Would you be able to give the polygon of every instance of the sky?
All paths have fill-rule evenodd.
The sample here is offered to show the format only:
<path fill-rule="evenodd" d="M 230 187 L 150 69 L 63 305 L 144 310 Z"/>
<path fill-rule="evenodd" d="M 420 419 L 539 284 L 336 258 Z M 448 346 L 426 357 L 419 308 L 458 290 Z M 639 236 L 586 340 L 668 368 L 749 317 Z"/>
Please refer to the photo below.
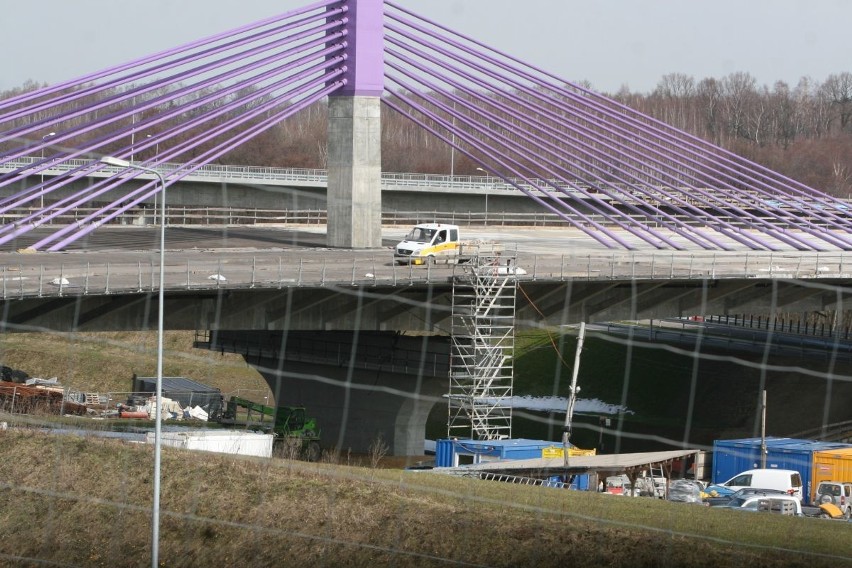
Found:
<path fill-rule="evenodd" d="M 771 86 L 780 79 L 793 86 L 805 75 L 820 83 L 831 74 L 852 71 L 848 27 L 852 19 L 852 0 L 393 0 L 397 4 L 571 81 L 588 81 L 599 91 L 613 93 L 625 86 L 634 92 L 650 92 L 665 74 L 682 73 L 697 78 L 720 77 L 739 71 L 751 73 L 761 85 Z M 53 84 L 237 27 L 311 3 L 304 0 L 41 0 L 7 6 L 0 21 L 0 91 L 21 86 L 28 80 Z"/>

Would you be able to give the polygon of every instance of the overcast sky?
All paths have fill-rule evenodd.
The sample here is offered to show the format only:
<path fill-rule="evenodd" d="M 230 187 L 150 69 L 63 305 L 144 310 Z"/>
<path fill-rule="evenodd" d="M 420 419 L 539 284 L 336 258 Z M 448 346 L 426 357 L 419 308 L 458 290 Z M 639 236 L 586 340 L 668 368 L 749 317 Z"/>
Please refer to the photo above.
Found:
<path fill-rule="evenodd" d="M 771 85 L 779 79 L 795 85 L 803 75 L 822 82 L 829 74 L 852 71 L 849 31 L 852 20 L 852 0 L 394 0 L 398 4 L 571 81 L 589 80 L 596 89 L 612 93 L 625 85 L 634 91 L 651 91 L 663 75 L 677 71 L 701 79 L 743 70 L 755 76 L 760 84 Z M 0 25 L 0 90 L 21 86 L 27 80 L 56 83 L 274 15 L 312 2 L 305 0 L 43 0 L 23 2 L 0 1 L 4 8 Z"/>

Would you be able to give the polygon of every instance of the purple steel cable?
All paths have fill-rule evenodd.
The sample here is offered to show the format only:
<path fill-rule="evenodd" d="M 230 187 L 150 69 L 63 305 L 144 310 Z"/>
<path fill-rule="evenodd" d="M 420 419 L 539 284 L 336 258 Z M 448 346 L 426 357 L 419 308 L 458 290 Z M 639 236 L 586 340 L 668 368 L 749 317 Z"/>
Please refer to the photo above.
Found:
<path fill-rule="evenodd" d="M 467 37 L 452 31 L 444 27 L 429 21 L 421 17 L 422 20 L 430 23 L 435 26 L 448 31 L 453 34 L 477 45 L 483 46 L 490 51 L 501 55 L 517 62 L 518 60 L 491 48 L 486 46 Z M 803 225 L 801 223 L 797 223 L 804 230 L 817 237 L 825 239 L 825 234 L 819 229 L 812 229 L 809 224 Z M 576 97 L 577 95 L 560 86 L 550 86 L 554 89 L 557 90 L 561 93 L 569 96 Z M 619 108 L 630 108 L 605 98 L 598 94 L 594 94 L 597 99 L 600 99 L 619 106 Z M 706 148 L 714 148 L 712 155 L 714 157 L 718 156 L 721 149 L 714 147 L 708 143 L 702 141 Z M 840 221 L 846 221 L 836 216 L 833 212 L 829 211 L 828 213 L 829 217 L 833 218 Z M 521 62 L 526 67 L 535 69 L 540 72 L 544 73 L 548 76 L 556 78 L 553 75 L 542 71 Z M 809 188 L 814 195 L 817 196 L 823 195 L 823 198 L 829 197 L 813 189 Z M 634 116 L 645 116 L 634 110 L 630 109 L 630 114 Z M 793 216 L 788 216 L 783 220 L 790 221 L 794 221 L 796 220 Z M 681 132 L 671 127 L 666 125 L 669 131 L 676 132 Z M 740 158 L 738 166 L 749 161 Z M 727 151 L 722 150 L 722 153 L 732 156 L 736 156 L 735 155 Z M 586 93 L 594 93 L 580 87 L 576 87 Z M 759 165 L 759 169 L 769 172 L 772 171 Z M 640 121 L 636 121 L 643 129 L 648 130 Z M 733 169 L 734 175 L 743 173 Z M 772 187 L 771 191 L 779 191 L 778 187 Z M 838 227 L 847 231 L 849 227 Z M 625 120 L 623 116 L 616 117 L 621 120 Z M 819 215 L 822 219 L 826 219 L 825 215 Z M 714 160 L 717 164 L 721 165 L 719 160 Z M 806 212 L 813 213 L 813 209 L 811 209 Z M 645 117 L 658 123 L 659 121 Z M 775 175 L 778 177 L 784 177 L 779 174 Z M 539 79 L 535 77 L 534 81 L 539 81 Z M 448 38 L 441 37 L 442 41 Z M 677 140 L 677 144 L 680 145 L 680 140 Z M 757 181 L 751 176 L 752 181 Z M 807 187 L 802 184 L 798 184 L 803 187 Z M 512 68 L 516 73 L 517 69 Z M 695 139 L 695 137 L 690 136 L 688 137 Z M 411 13 L 404 10 L 403 11 L 410 14 Z M 476 52 L 481 56 L 483 54 Z M 762 212 L 767 213 L 765 209 Z M 584 100 L 584 104 L 588 102 Z M 428 34 L 431 32 L 424 32 Z"/>
<path fill-rule="evenodd" d="M 153 165 L 168 160 L 186 150 L 196 146 L 201 142 L 212 139 L 220 134 L 233 128 L 280 104 L 279 100 L 273 100 L 253 110 L 250 114 L 234 118 L 212 129 L 207 130 L 204 140 L 199 141 L 189 140 L 180 145 L 170 148 L 168 152 L 158 156 L 158 161 L 148 165 Z M 114 183 L 95 192 L 87 192 L 81 197 L 80 192 L 63 200 L 63 208 L 58 208 L 49 216 L 39 219 L 39 224 L 43 223 L 56 216 L 81 205 L 96 196 L 102 194 L 115 188 L 119 183 Z M 288 102 L 294 97 L 301 95 L 320 84 L 342 74 L 342 70 L 336 69 L 314 80 L 309 84 L 300 86 L 286 94 L 285 98 Z M 90 215 L 91 219 L 107 210 L 117 203 L 124 203 L 128 195 L 124 195 L 115 202 Z M 226 113 L 228 108 L 222 108 L 207 114 L 213 117 Z M 335 65 L 335 61 L 327 60 L 317 66 L 321 68 Z M 179 169 L 169 178 L 172 182 L 183 177 L 185 173 L 178 175 Z M 148 198 L 160 189 L 155 187 L 153 191 L 145 194 L 142 199 Z M 299 78 L 288 77 L 281 82 L 293 82 Z M 253 98 L 263 97 L 264 92 L 253 93 Z M 200 162 L 193 167 L 192 172 L 204 163 Z M 174 128 L 175 133 L 180 131 L 184 126 Z M 79 200 L 69 204 L 75 197 Z M 99 163 L 95 162 L 97 168 L 102 167 Z M 313 72 L 309 70 L 302 73 L 309 74 Z M 140 200 L 130 203 L 134 206 Z M 133 177 L 141 175 L 137 172 Z M 138 193 L 142 188 L 131 194 Z"/>
<path fill-rule="evenodd" d="M 563 94 L 571 96 L 575 94 L 567 89 L 562 85 L 569 84 L 571 88 L 582 92 L 587 96 L 603 101 L 608 105 L 616 106 L 622 113 L 626 113 L 633 117 L 639 116 L 644 120 L 654 123 L 662 130 L 668 131 L 668 135 L 679 141 L 684 138 L 692 141 L 696 147 L 703 147 L 714 155 L 723 153 L 737 160 L 746 162 L 757 168 L 776 176 L 785 177 L 778 173 L 758 164 L 749 161 L 729 151 L 714 145 L 698 137 L 677 129 L 663 122 L 641 113 L 623 104 L 605 97 L 596 92 L 561 78 L 547 71 L 520 60 L 508 54 L 444 26 L 439 23 L 420 16 L 390 1 L 386 1 L 387 6 L 409 15 L 484 49 L 521 65 L 555 81 L 562 83 L 547 86 Z M 784 178 L 811 191 L 815 190 L 789 178 Z M 385 12 L 389 17 L 393 17 L 393 13 Z"/>
<path fill-rule="evenodd" d="M 482 113 L 487 119 L 513 131 L 516 135 L 525 139 L 539 149 L 548 148 L 552 156 L 559 156 L 559 147 L 535 133 L 527 135 L 527 131 L 515 129 L 509 122 L 493 113 L 466 103 L 463 99 L 443 90 L 432 82 L 420 80 L 421 84 L 430 92 L 439 92 L 453 101 L 455 105 Z M 448 77 L 437 73 L 432 69 L 419 64 L 395 52 L 391 49 L 387 49 L 386 54 L 404 60 L 412 67 L 436 77 L 454 88 L 456 92 L 461 91 L 503 111 L 516 121 L 528 125 L 532 122 L 536 122 L 546 129 L 544 124 L 534 118 L 535 113 L 527 114 L 517 113 L 501 102 L 483 97 Z M 656 214 L 667 221 L 661 221 L 665 226 L 701 246 L 706 247 L 705 239 L 717 247 L 728 248 L 722 242 L 714 239 L 691 227 L 664 211 L 657 209 Z M 390 61 L 385 61 L 386 65 L 417 81 L 415 75 Z M 612 206 L 593 194 L 587 194 L 590 198 L 603 207 L 614 212 L 621 213 Z M 603 194 L 617 200 L 617 196 L 606 189 L 605 184 L 590 184 Z M 643 216 L 648 216 L 647 212 L 642 211 L 628 202 L 621 202 L 630 210 Z M 575 166 L 603 183 L 603 179 L 579 165 Z M 579 190 L 575 183 L 554 173 L 563 182 Z M 443 110 L 449 114 L 453 114 L 453 109 L 444 105 Z M 746 245 L 750 244 L 734 235 L 729 235 Z M 553 166 L 564 172 L 564 168 L 547 160 Z M 411 91 L 417 90 L 406 83 L 405 88 Z M 684 227 L 693 234 L 682 231 L 678 226 Z M 637 191 L 645 191 L 639 186 L 633 185 Z M 580 159 L 591 167 L 597 167 L 584 160 Z M 388 36 L 387 41 L 393 43 L 393 39 Z M 576 145 L 568 142 L 569 145 L 577 149 Z M 455 116 L 464 119 L 463 115 L 457 114 Z M 554 186 L 559 190 L 565 192 L 560 187 Z"/>
<path fill-rule="evenodd" d="M 780 233 L 772 227 L 767 225 L 766 223 L 761 223 L 761 219 L 755 219 L 755 220 L 765 228 L 765 232 L 769 233 L 783 241 L 784 241 L 793 246 L 809 248 L 813 248 L 813 245 L 809 246 L 809 243 L 797 239 L 801 245 L 790 241 L 787 235 Z M 823 232 L 815 233 L 810 227 L 799 225 L 803 230 L 811 233 L 811 234 L 820 238 L 826 239 L 826 235 Z M 442 52 L 446 56 L 453 57 L 454 55 L 444 50 L 437 48 L 433 45 L 430 46 L 430 48 L 435 49 Z M 749 216 L 749 213 L 746 211 L 742 211 L 741 214 L 745 216 Z M 728 196 L 730 198 L 736 199 L 737 197 L 729 193 Z M 443 42 L 448 42 L 447 38 L 441 38 Z M 838 242 L 832 238 L 829 238 L 829 240 L 834 240 L 835 244 Z M 453 46 L 456 47 L 460 47 L 461 49 L 465 49 L 460 46 Z M 394 31 L 400 33 L 398 29 Z M 459 59 L 457 56 L 456 58 L 458 61 Z M 754 220 L 754 215 L 752 217 Z M 727 205 L 730 207 L 730 204 Z M 530 94 L 534 95 L 533 93 Z"/>
<path fill-rule="evenodd" d="M 243 86 L 253 85 L 251 77 L 222 91 L 196 100 L 190 104 L 183 107 L 170 106 L 173 110 L 156 120 L 148 119 L 119 131 L 117 135 L 110 138 L 102 138 L 75 152 L 65 155 L 63 159 L 71 159 L 81 155 L 87 154 L 99 147 L 98 141 L 102 143 L 117 139 L 134 128 L 139 129 L 165 120 L 180 113 L 201 105 L 215 97 L 223 97 L 237 91 Z M 313 59 L 322 59 L 343 48 L 341 46 L 333 46 L 287 63 L 267 72 L 266 75 L 274 75 L 273 71 L 279 73 L 284 72 L 308 63 Z M 147 106 L 151 107 L 183 96 L 192 89 L 201 90 L 237 72 L 233 72 L 208 79 L 204 83 L 169 93 L 153 101 Z M 23 175 L 41 172 L 52 160 L 52 156 L 36 164 L 42 164 L 41 167 L 30 167 L 31 171 L 23 173 L 19 170 L 10 174 L 0 177 L 0 185 L 10 183 Z M 102 129 L 104 124 L 110 122 L 109 117 L 103 117 L 100 121 L 86 128 L 76 128 L 63 138 L 69 138 L 82 132 L 95 129 Z M 275 58 L 269 57 L 243 67 L 241 73 L 262 66 Z M 296 49 L 277 53 L 279 57 L 290 56 L 300 50 Z M 327 38 L 322 41 L 310 42 L 315 46 L 327 44 Z M 137 149 L 143 149 L 149 144 L 138 144 Z M 343 34 L 331 34 L 331 37 L 341 37 Z M 260 92 L 268 93 L 271 89 L 264 89 Z M 320 68 L 328 66 L 324 63 Z M 339 58 L 336 62 L 343 62 Z M 239 106 L 233 103 L 233 107 Z M 163 139 L 159 136 L 158 141 Z"/>
<path fill-rule="evenodd" d="M 271 116 L 243 131 L 229 142 L 212 149 L 199 156 L 199 163 L 186 166 L 179 174 L 168 176 L 167 185 L 173 184 L 201 167 L 206 163 L 213 160 L 278 123 L 285 118 L 296 113 L 340 88 L 342 81 L 329 83 L 329 78 L 324 77 L 309 86 L 315 88 L 323 86 L 319 91 L 276 114 Z M 48 248 L 49 251 L 61 250 L 70 243 L 86 235 L 100 226 L 138 204 L 157 192 L 156 187 L 155 189 L 124 204 L 117 209 L 99 219 L 96 223 L 91 223 L 69 236 Z M 39 248 L 70 232 L 64 229 L 36 243 L 34 247 Z M 260 107 L 254 112 L 250 114 L 252 118 L 267 112 L 266 108 Z M 91 221 L 95 218 L 94 214 L 87 217 L 85 221 Z M 73 225 L 65 229 L 72 229 L 77 227 Z M 340 70 L 335 74 L 343 74 Z M 157 184 L 153 182 L 147 185 Z"/>
<path fill-rule="evenodd" d="M 268 95 L 277 89 L 288 85 L 297 80 L 303 80 L 312 73 L 322 72 L 327 68 L 343 62 L 342 56 L 334 59 L 319 59 L 320 63 L 308 68 L 298 75 L 287 77 L 263 88 L 252 92 L 250 98 L 258 98 Z M 216 109 L 199 116 L 178 126 L 165 133 L 160 133 L 158 141 L 166 140 L 188 129 L 227 112 L 231 109 L 238 108 L 245 104 L 244 100 L 239 99 L 224 105 L 216 105 Z M 180 107 L 173 107 L 171 111 L 155 119 L 150 119 L 154 122 L 162 122 L 185 113 L 193 108 L 203 106 L 208 102 L 238 91 L 242 86 L 238 83 L 220 92 L 210 94 L 209 96 L 194 100 L 191 104 Z M 91 153 L 106 141 L 120 139 L 125 131 L 121 131 L 117 134 L 113 133 L 97 139 L 87 147 L 70 155 L 70 159 L 82 154 Z M 145 144 L 137 144 L 136 149 L 140 151 L 155 142 L 149 142 Z M 276 69 L 279 71 L 299 63 L 289 62 L 283 66 Z M 333 47 L 329 48 L 328 52 L 334 51 Z"/>
<path fill-rule="evenodd" d="M 271 35 L 277 35 L 310 21 L 321 20 L 326 21 L 328 14 L 318 14 L 316 16 L 295 22 L 258 34 L 212 48 L 205 51 L 191 54 L 176 60 L 162 63 L 154 67 L 139 71 L 127 76 L 118 77 L 108 82 L 98 84 L 68 93 L 36 105 L 17 110 L 9 114 L 0 116 L 0 122 L 45 111 L 55 106 L 65 105 L 84 97 L 90 97 L 104 91 L 108 92 L 136 80 L 155 75 L 165 70 L 181 67 L 189 63 L 249 44 L 254 43 Z M 334 20 L 334 21 L 300 32 L 298 36 L 304 37 L 337 27 L 342 27 L 344 20 Z M 150 89 L 150 82 L 141 87 L 125 90 L 113 97 L 114 100 L 129 100 Z M 278 44 L 292 41 L 297 36 L 290 36 L 265 45 L 271 48 Z M 50 116 L 37 124 L 43 126 L 50 121 Z M 345 10 L 337 10 L 333 13 L 341 13 Z M 263 45 L 256 49 L 263 49 Z"/>
<path fill-rule="evenodd" d="M 210 77 L 204 82 L 173 91 L 149 101 L 146 105 L 133 109 L 133 113 L 148 109 L 155 108 L 164 103 L 168 103 L 173 112 L 167 114 L 176 115 L 175 109 L 185 112 L 214 97 L 210 95 L 179 107 L 170 103 L 196 91 L 204 92 L 209 86 L 218 84 L 224 79 L 253 70 L 275 60 L 276 56 L 269 56 L 237 70 L 232 70 L 221 75 Z M 54 144 L 67 140 L 93 130 L 101 130 L 106 125 L 128 116 L 127 111 L 102 117 L 96 122 L 65 131 Z M 330 47 L 286 63 L 276 68 L 276 72 L 283 72 L 307 64 L 316 59 L 321 59 L 343 49 L 339 44 L 332 44 Z M 18 170 L 8 174 L 0 175 L 0 187 L 16 180 L 21 175 L 37 174 L 48 167 L 55 157 L 50 157 L 30 165 L 26 172 Z M 162 115 L 157 120 L 147 119 L 131 125 L 115 132 L 120 136 L 164 121 L 166 115 Z M 237 91 L 242 87 L 254 85 L 252 76 L 229 88 L 216 92 L 215 98 L 220 98 Z M 100 145 L 90 143 L 86 147 L 62 157 L 68 159 L 96 150 Z M 289 56 L 295 54 L 290 49 L 278 54 Z M 267 71 L 260 76 L 271 75 L 271 71 Z M 318 41 L 317 45 L 325 44 L 327 41 Z"/>
<path fill-rule="evenodd" d="M 443 26 L 435 26 L 440 27 L 443 29 L 447 29 L 445 28 L 443 28 Z M 483 45 L 478 43 L 480 42 L 473 42 L 481 45 Z M 496 53 L 496 50 L 492 50 L 490 51 L 495 51 Z M 634 110 L 633 112 L 635 114 L 636 114 Z M 457 34 L 455 35 L 459 35 L 461 34 Z M 463 37 L 465 36 L 461 36 L 459 37 Z M 564 92 L 564 88 L 562 91 Z M 433 24 L 435 23 L 433 22 L 432 22 Z M 472 40 L 471 40 L 472 42 L 474 41 Z M 470 38 L 465 38 L 468 39 Z"/>
<path fill-rule="evenodd" d="M 648 243 L 658 247 L 658 244 L 626 223 L 618 210 L 594 196 L 592 197 L 599 207 L 599 213 L 605 216 L 608 220 Z M 417 95 L 430 103 L 430 107 L 436 107 L 446 112 L 450 112 L 450 107 L 438 101 L 432 96 L 421 93 L 404 81 L 386 73 L 386 77 L 395 83 L 404 90 Z M 461 115 L 462 122 L 495 141 L 501 144 L 503 149 L 508 149 L 514 153 L 514 149 L 507 137 L 494 131 L 489 131 Z M 493 153 L 498 152 L 493 145 L 469 137 L 465 134 L 463 138 L 477 150 L 489 150 Z M 640 225 L 639 228 L 643 229 L 661 241 L 674 248 L 683 249 L 667 237 L 650 229 Z M 580 190 L 577 186 L 561 177 L 553 170 L 534 159 L 532 164 L 540 167 L 548 174 L 558 178 L 574 188 Z M 504 150 L 499 152 L 504 160 L 508 160 L 515 164 L 521 171 L 534 172 L 529 165 L 522 164 L 514 159 L 509 159 Z M 567 207 L 557 196 L 543 189 L 544 193 L 557 204 Z M 573 197 L 561 188 L 552 182 L 544 182 L 569 197 Z M 706 246 L 701 241 L 690 235 L 683 235 L 700 246 Z M 422 113 L 425 107 L 412 102 L 412 106 Z M 601 210 L 607 210 L 618 215 L 609 215 Z M 500 174 L 495 172 L 495 177 L 506 178 Z M 441 118 L 441 123 L 445 125 L 450 124 Z M 458 136 L 461 131 L 457 125 L 456 130 Z M 528 176 L 522 174 L 524 178 L 528 180 Z"/>
<path fill-rule="evenodd" d="M 102 180 L 88 187 L 84 191 L 62 199 L 53 205 L 54 212 L 47 215 L 42 212 L 37 212 L 22 220 L 17 224 L 25 224 L 25 228 L 19 231 L 16 226 L 0 227 L 0 234 L 7 228 L 16 230 L 15 236 L 44 223 L 57 216 L 85 203 L 95 197 L 115 188 L 119 183 L 106 184 L 111 180 Z M 299 77 L 288 77 L 261 90 L 253 92 L 250 99 L 260 99 L 273 90 L 296 81 Z M 207 139 L 247 120 L 246 118 L 237 117 L 213 129 L 206 130 Z M 168 152 L 161 155 L 159 162 L 180 155 L 180 150 L 193 146 L 193 140 L 188 140 L 181 144 L 170 148 Z M 316 71 L 331 67 L 342 61 L 342 57 L 334 60 L 324 60 L 313 68 L 304 71 L 301 75 L 308 75 Z M 230 107 L 224 106 L 195 119 L 195 123 L 206 121 L 226 113 Z M 84 176 L 86 172 L 102 167 L 97 161 L 87 166 L 82 166 L 77 170 L 86 170 L 68 181 Z M 342 71 L 338 69 L 313 82 L 326 81 L 340 75 Z M 306 90 L 304 86 L 299 89 L 286 93 L 286 101 L 301 94 Z M 102 213 L 116 203 L 123 202 L 127 196 L 123 196 L 94 214 Z M 168 138 L 180 131 L 181 127 L 176 127 L 164 133 Z M 268 109 L 278 103 L 272 101 L 262 108 Z M 237 100 L 232 105 L 245 104 L 246 100 Z M 159 189 L 155 188 L 155 191 L 146 194 L 143 198 L 149 197 Z M 182 112 L 181 108 L 174 112 Z"/>
<path fill-rule="evenodd" d="M 139 95 L 158 90 L 161 87 L 175 83 L 182 84 L 187 78 L 204 75 L 218 68 L 241 62 L 243 58 L 254 56 L 315 34 L 317 30 L 313 29 L 286 38 L 231 55 L 223 59 L 202 65 L 175 76 L 164 77 L 128 92 L 94 102 L 62 116 L 64 122 L 107 107 L 118 102 L 132 99 Z M 215 77 L 209 77 L 200 83 L 186 86 L 161 96 L 146 100 L 143 104 L 111 114 L 114 121 L 129 117 L 156 107 L 165 99 L 176 98 L 195 90 L 202 90 L 208 86 L 231 78 L 261 67 L 272 61 L 276 61 L 324 45 L 329 41 L 342 38 L 344 34 L 340 32 L 326 35 L 319 39 L 301 44 L 284 51 L 277 51 L 266 57 L 230 70 Z M 55 118 L 47 117 L 40 122 L 24 126 L 7 132 L 0 138 L 0 142 L 43 129 L 48 124 L 55 124 Z M 39 145 L 11 153 L 0 159 L 2 163 L 18 158 L 33 150 L 37 151 L 44 146 Z M 75 130 L 69 130 L 56 137 L 50 144 L 56 144 L 71 137 Z M 320 31 L 340 26 L 336 23 L 319 27 Z M 102 124 L 111 122 L 100 118 L 97 123 Z M 305 57 L 318 57 L 316 52 Z"/>
<path fill-rule="evenodd" d="M 589 231 L 574 219 L 568 217 L 552 205 L 516 183 L 512 179 L 499 175 L 502 179 L 524 193 L 581 230 L 609 248 L 612 248 L 612 244 L 605 241 L 593 231 Z M 564 206 L 587 223 L 597 229 L 615 242 L 628 249 L 633 249 L 634 247 L 622 239 L 615 233 L 581 212 L 565 204 Z M 478 149 L 496 163 L 510 171 L 518 178 L 524 178 L 529 184 L 543 193 L 548 194 L 548 192 L 523 176 L 508 164 L 493 154 L 487 146 L 479 145 Z M 441 123 L 443 119 L 410 101 L 408 97 L 396 91 L 387 91 L 404 102 L 410 107 L 415 108 L 420 112 L 436 122 Z M 406 113 L 397 105 L 388 105 L 408 118 L 442 139 L 447 138 L 424 122 Z M 472 159 L 479 161 L 477 157 L 473 156 L 466 150 L 461 150 Z M 385 104 L 390 103 L 386 99 Z"/>
<path fill-rule="evenodd" d="M 322 59 L 320 63 L 302 73 L 294 78 L 288 77 L 264 88 L 253 92 L 251 98 L 257 99 L 270 93 L 281 86 L 285 86 L 297 79 L 322 70 L 342 62 L 343 58 L 339 57 L 335 59 Z M 33 226 L 38 226 L 60 214 L 71 209 L 72 207 L 60 208 L 68 199 L 53 204 L 49 209 L 56 208 L 55 214 L 45 216 L 45 211 L 36 212 L 20 222 L 31 222 L 31 219 L 40 218 Z M 12 199 L 8 200 L 4 207 L 0 208 L 0 211 L 4 211 L 32 200 L 45 193 L 45 190 L 37 191 L 42 187 L 41 183 L 34 192 L 28 189 L 29 198 L 21 199 L 20 193 Z M 191 122 L 195 124 L 224 114 L 231 108 L 238 107 L 245 103 L 241 99 L 220 107 L 214 112 L 209 113 Z M 76 169 L 77 174 L 66 177 L 64 181 L 55 183 L 51 191 L 63 186 L 80 177 L 84 176 L 86 172 L 97 168 L 88 168 L 82 167 Z M 84 189 L 85 198 L 78 201 L 75 205 L 80 205 L 94 196 L 92 194 L 100 184 L 95 184 Z M 171 114 L 176 115 L 186 111 L 186 108 L 175 108 Z M 235 85 L 226 90 L 226 94 L 238 90 L 241 86 Z M 198 106 L 204 103 L 204 99 L 195 101 L 192 106 Z M 95 194 L 101 194 L 115 186 L 113 185 Z M 137 145 L 136 150 L 141 151 L 146 145 Z M 160 117 L 159 121 L 167 120 L 170 116 Z M 166 136 L 160 138 L 166 138 L 175 135 L 174 131 Z M 283 67 L 293 65 L 292 61 Z M 329 48 L 329 52 L 334 51 L 333 47 Z M 0 233 L 4 232 L 4 228 L 0 228 Z M 178 152 L 170 155 L 178 156 Z M 172 151 L 180 148 L 173 147 Z M 220 92 L 215 96 L 222 96 Z M 74 194 L 78 197 L 83 194 Z M 114 139 L 121 135 L 110 138 Z M 90 152 L 86 149 L 85 154 Z"/>
<path fill-rule="evenodd" d="M 560 122 L 560 117 L 554 115 L 554 116 L 550 117 L 553 118 L 556 122 Z M 769 244 L 763 241 L 763 245 L 769 248 L 774 248 Z M 392 42 L 392 38 L 388 38 L 388 41 Z M 658 214 L 662 214 L 662 212 L 658 210 L 657 211 Z M 712 201 L 707 204 L 712 205 Z M 781 236 L 782 240 L 785 237 Z M 699 218 L 697 217 L 693 217 L 697 219 Z M 470 77 L 468 74 L 468 78 Z M 736 235 L 736 233 L 733 234 Z M 742 239 L 737 239 L 740 240 Z"/>
<path fill-rule="evenodd" d="M 328 7 L 335 4 L 342 4 L 345 0 L 324 0 L 291 11 L 221 33 L 206 37 L 178 47 L 166 50 L 116 66 L 102 70 L 46 88 L 23 94 L 13 98 L 0 101 L 0 109 L 16 105 L 29 100 L 95 81 L 104 77 L 122 72 L 132 68 L 158 61 L 173 56 L 178 53 L 189 50 L 243 33 L 267 26 L 292 17 Z"/>

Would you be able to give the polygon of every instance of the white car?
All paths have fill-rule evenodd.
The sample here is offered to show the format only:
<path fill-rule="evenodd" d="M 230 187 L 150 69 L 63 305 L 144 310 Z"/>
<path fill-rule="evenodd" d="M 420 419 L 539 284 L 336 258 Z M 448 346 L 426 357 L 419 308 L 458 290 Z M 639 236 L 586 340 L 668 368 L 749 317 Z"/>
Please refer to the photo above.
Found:
<path fill-rule="evenodd" d="M 772 513 L 796 516 L 803 516 L 803 512 L 800 500 L 796 497 L 778 494 L 770 496 L 762 495 L 748 496 L 733 498 L 731 504 L 714 507 L 714 509 L 728 509 L 757 512 L 768 512 Z"/>

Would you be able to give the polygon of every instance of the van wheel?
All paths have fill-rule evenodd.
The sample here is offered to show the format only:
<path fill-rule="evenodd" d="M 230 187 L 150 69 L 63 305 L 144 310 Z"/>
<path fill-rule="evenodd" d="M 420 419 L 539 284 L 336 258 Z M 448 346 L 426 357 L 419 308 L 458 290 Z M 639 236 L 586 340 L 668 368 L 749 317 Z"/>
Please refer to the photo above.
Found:
<path fill-rule="evenodd" d="M 426 259 L 425 263 L 430 266 L 434 266 L 436 263 L 436 257 L 431 255 L 426 257 Z"/>
<path fill-rule="evenodd" d="M 847 507 L 843 514 L 846 520 L 849 521 L 852 516 L 852 507 Z"/>

